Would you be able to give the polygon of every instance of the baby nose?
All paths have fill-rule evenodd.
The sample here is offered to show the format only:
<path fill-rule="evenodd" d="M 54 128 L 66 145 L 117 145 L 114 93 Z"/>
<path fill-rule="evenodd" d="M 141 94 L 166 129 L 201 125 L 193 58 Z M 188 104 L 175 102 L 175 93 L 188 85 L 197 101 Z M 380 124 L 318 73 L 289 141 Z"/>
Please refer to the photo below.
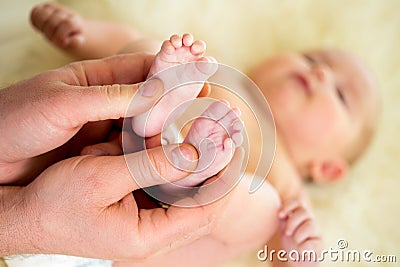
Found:
<path fill-rule="evenodd" d="M 316 78 L 318 82 L 324 82 L 326 79 L 326 68 L 320 65 L 316 65 L 312 68 L 312 72 L 315 78 Z"/>
<path fill-rule="evenodd" d="M 332 74 L 328 67 L 325 66 L 320 64 L 315 64 L 317 65 L 314 65 L 311 71 L 314 78 L 314 79 L 319 87 L 323 88 L 327 88 L 332 82 L 333 81 Z"/>

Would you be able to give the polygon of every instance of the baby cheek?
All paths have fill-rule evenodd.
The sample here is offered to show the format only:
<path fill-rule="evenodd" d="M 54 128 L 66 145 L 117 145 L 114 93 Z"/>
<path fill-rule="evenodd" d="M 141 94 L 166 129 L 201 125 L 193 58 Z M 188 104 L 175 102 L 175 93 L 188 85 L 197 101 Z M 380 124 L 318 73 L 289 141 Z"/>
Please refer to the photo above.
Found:
<path fill-rule="evenodd" d="M 320 112 L 304 117 L 303 123 L 300 127 L 301 134 L 299 133 L 301 136 L 305 145 L 312 146 L 321 146 L 326 143 L 333 138 L 333 136 L 336 131 L 336 125 L 337 123 L 334 115 L 328 111 L 321 110 Z"/>

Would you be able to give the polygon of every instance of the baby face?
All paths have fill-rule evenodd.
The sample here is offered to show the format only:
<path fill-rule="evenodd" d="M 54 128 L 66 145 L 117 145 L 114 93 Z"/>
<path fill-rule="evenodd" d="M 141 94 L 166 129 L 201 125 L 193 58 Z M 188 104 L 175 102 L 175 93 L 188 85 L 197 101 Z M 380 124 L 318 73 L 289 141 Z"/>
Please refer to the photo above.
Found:
<path fill-rule="evenodd" d="M 349 149 L 363 134 L 363 129 L 371 122 L 367 120 L 375 120 L 377 92 L 370 72 L 359 60 L 344 52 L 335 50 L 321 50 L 308 52 L 303 54 L 286 54 L 277 56 L 267 60 L 253 71 L 251 77 L 263 92 L 269 103 L 275 120 L 278 135 L 297 167 L 305 174 L 307 166 L 314 161 L 319 160 L 332 159 L 339 156 L 345 159 L 352 156 Z"/>

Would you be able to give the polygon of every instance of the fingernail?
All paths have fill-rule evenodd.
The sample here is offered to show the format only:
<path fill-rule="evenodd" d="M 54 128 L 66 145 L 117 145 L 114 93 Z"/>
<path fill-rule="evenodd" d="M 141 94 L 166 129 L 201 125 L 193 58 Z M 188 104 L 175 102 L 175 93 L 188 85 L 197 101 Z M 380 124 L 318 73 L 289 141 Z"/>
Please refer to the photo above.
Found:
<path fill-rule="evenodd" d="M 158 79 L 152 79 L 145 82 L 141 85 L 139 89 L 139 93 L 143 96 L 148 97 L 152 97 L 156 95 L 158 91 L 162 89 L 162 82 Z"/>
<path fill-rule="evenodd" d="M 172 161 L 175 167 L 182 170 L 190 172 L 191 170 L 192 172 L 193 161 L 195 157 L 193 149 L 190 148 L 185 145 L 181 145 L 173 149 L 171 153 Z"/>

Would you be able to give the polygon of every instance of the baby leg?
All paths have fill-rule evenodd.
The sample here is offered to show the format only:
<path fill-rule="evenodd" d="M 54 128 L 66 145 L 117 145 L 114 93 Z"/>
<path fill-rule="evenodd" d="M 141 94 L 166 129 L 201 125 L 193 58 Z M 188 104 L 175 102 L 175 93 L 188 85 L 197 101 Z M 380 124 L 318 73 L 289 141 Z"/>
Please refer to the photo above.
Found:
<path fill-rule="evenodd" d="M 114 55 L 122 51 L 125 52 L 150 52 L 154 53 L 160 48 L 160 42 L 147 38 L 139 32 L 125 25 L 115 23 L 90 20 L 83 18 L 73 11 L 63 6 L 51 2 L 38 5 L 32 9 L 30 18 L 32 25 L 46 37 L 53 44 L 77 58 L 83 59 L 99 58 Z"/>
<path fill-rule="evenodd" d="M 205 112 L 198 118 L 194 121 L 184 141 L 186 143 L 193 145 L 197 150 L 199 154 L 198 164 L 196 170 L 186 178 L 175 183 L 177 186 L 192 187 L 198 185 L 208 178 L 213 176 L 223 169 L 230 161 L 234 153 L 236 147 L 241 145 L 243 141 L 242 132 L 243 128 L 243 124 L 239 117 L 241 114 L 238 108 L 229 109 L 229 103 L 224 101 L 212 103 Z M 164 191 L 171 192 L 179 191 L 179 187 L 170 184 L 160 185 Z"/>

